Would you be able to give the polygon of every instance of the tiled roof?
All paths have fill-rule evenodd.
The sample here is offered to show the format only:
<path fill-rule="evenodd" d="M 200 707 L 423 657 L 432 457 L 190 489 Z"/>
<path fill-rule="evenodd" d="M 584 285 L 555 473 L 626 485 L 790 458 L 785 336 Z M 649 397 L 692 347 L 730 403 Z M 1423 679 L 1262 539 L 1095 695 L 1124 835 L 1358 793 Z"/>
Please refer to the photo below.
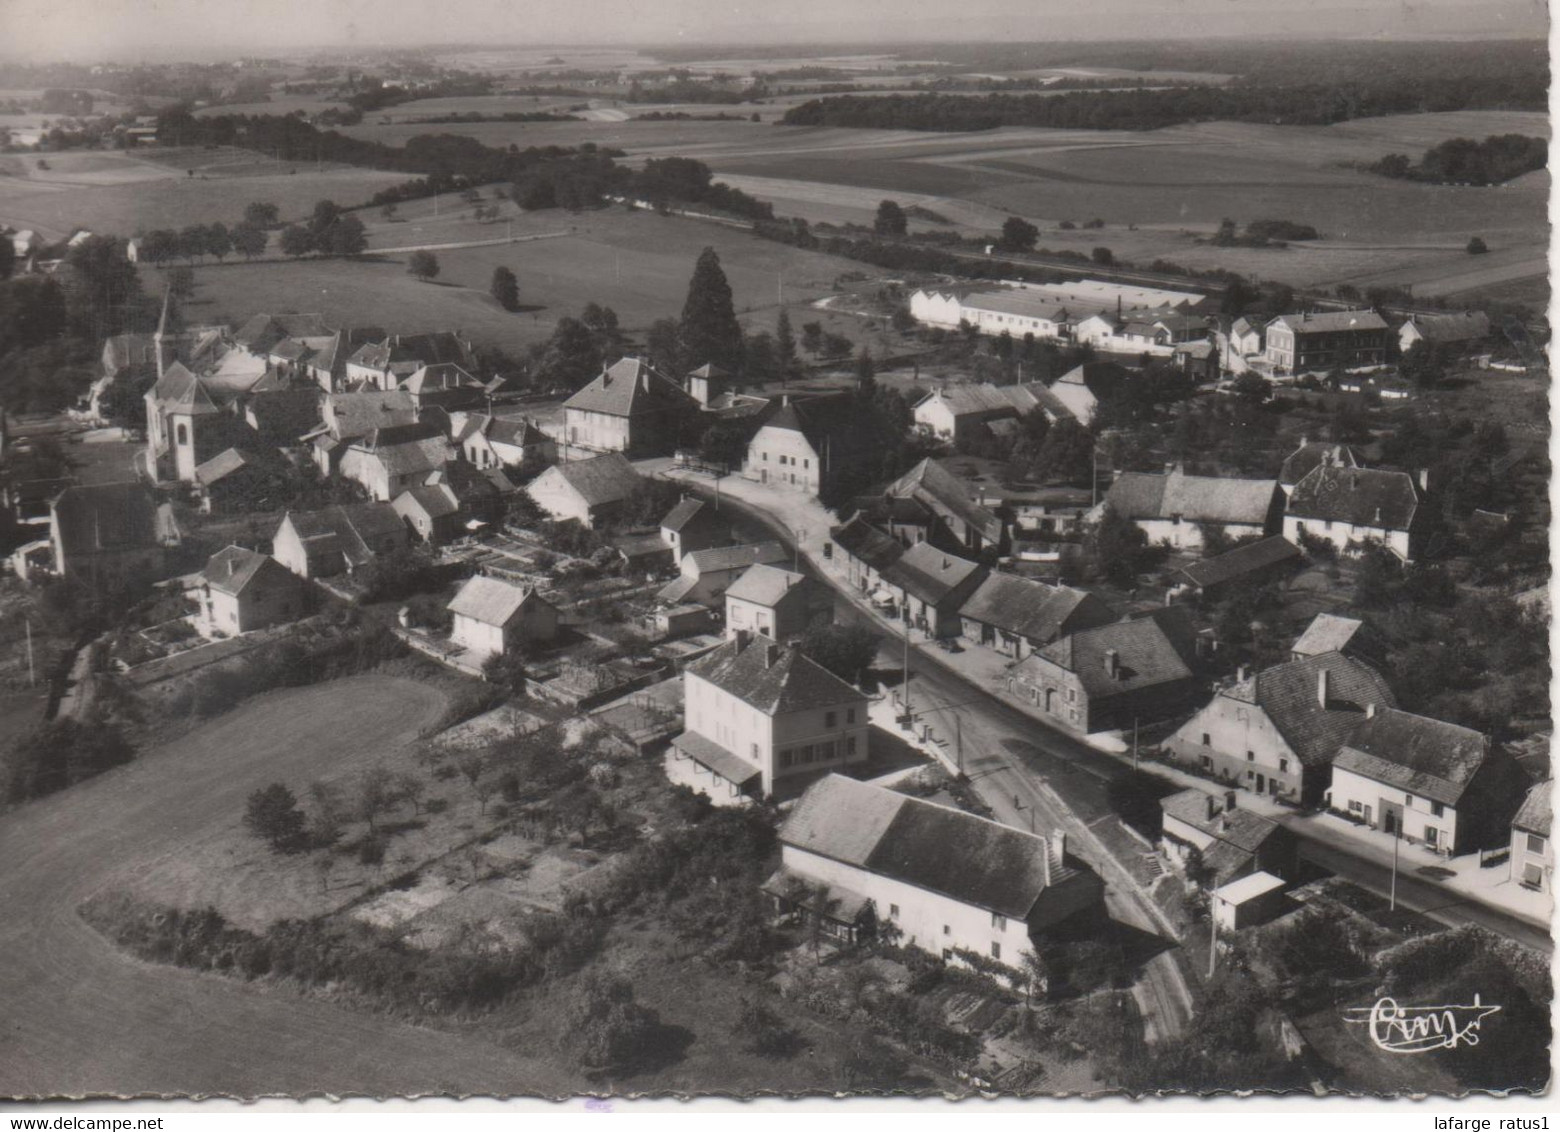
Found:
<path fill-rule="evenodd" d="M 934 509 L 950 515 L 979 531 L 986 540 L 993 543 L 1001 542 L 1003 522 L 991 511 L 974 501 L 969 485 L 937 460 L 925 458 L 889 486 L 885 494 L 897 498 L 912 498 Z"/>
<path fill-rule="evenodd" d="M 759 563 L 771 563 L 782 562 L 793 556 L 781 543 L 772 541 L 765 543 L 703 549 L 686 556 L 684 561 L 690 563 L 697 574 L 735 569 Z"/>
<path fill-rule="evenodd" d="M 1033 641 L 1048 642 L 1060 635 L 1070 624 L 1073 629 L 1087 628 L 1113 621 L 1114 615 L 1100 598 L 1068 586 L 1054 586 L 1016 575 L 992 572 L 976 589 L 959 611 L 961 617 L 998 628 Z"/>
<path fill-rule="evenodd" d="M 1175 818 L 1219 840 L 1227 842 L 1248 853 L 1254 852 L 1280 828 L 1277 823 L 1251 810 L 1239 807 L 1227 808 L 1224 798 L 1193 787 L 1159 799 L 1163 816 Z"/>
<path fill-rule="evenodd" d="M 858 514 L 841 526 L 831 529 L 830 538 L 848 555 L 862 562 L 871 568 L 880 571 L 899 559 L 904 552 L 904 547 L 890 535 L 875 528 Z"/>
<path fill-rule="evenodd" d="M 459 502 L 453 490 L 445 483 L 430 485 L 423 485 L 407 489 L 392 502 L 399 512 L 409 509 L 413 503 L 432 520 L 459 513 Z"/>
<path fill-rule="evenodd" d="M 710 506 L 700 499 L 684 496 L 660 522 L 661 529 L 679 532 Z"/>
<path fill-rule="evenodd" d="M 404 390 L 329 394 L 326 400 L 337 424 L 334 431 L 337 439 L 348 440 L 363 436 L 374 429 L 416 424 L 417 420 L 415 404 Z"/>
<path fill-rule="evenodd" d="M 638 357 L 623 357 L 564 402 L 564 408 L 627 417 L 640 413 L 693 404 L 692 400 L 680 386 L 651 367 L 645 359 Z"/>
<path fill-rule="evenodd" d="M 1084 386 L 1097 396 L 1103 398 L 1109 397 L 1123 382 L 1132 379 L 1131 371 L 1117 363 L 1106 361 L 1083 362 L 1058 378 L 1055 384 L 1078 385 Z"/>
<path fill-rule="evenodd" d="M 210 558 L 202 573 L 203 579 L 212 589 L 237 596 L 257 578 L 274 583 L 294 584 L 296 578 L 273 558 L 235 545 L 231 545 Z"/>
<path fill-rule="evenodd" d="M 1413 315 L 1407 321 L 1427 340 L 1434 343 L 1462 342 L 1482 339 L 1490 336 L 1491 329 L 1488 315 L 1483 312 L 1465 312 L 1436 315 Z"/>
<path fill-rule="evenodd" d="M 1277 324 L 1288 326 L 1297 334 L 1331 333 L 1354 330 L 1387 330 L 1387 324 L 1380 316 L 1369 310 L 1332 311 L 1281 315 L 1268 324 L 1269 328 Z"/>
<path fill-rule="evenodd" d="M 176 360 L 166 369 L 153 388 L 151 397 L 160 404 L 164 411 L 192 415 L 206 415 L 218 412 L 218 408 L 197 376 Z"/>
<path fill-rule="evenodd" d="M 466 343 L 452 332 L 433 332 L 414 335 L 392 335 L 378 342 L 367 343 L 358 349 L 349 360 L 354 364 L 378 371 L 403 369 L 409 374 L 421 366 L 450 361 L 468 365 L 471 360 L 471 352 Z"/>
<path fill-rule="evenodd" d="M 726 591 L 726 597 L 746 601 L 772 608 L 795 587 L 806 585 L 808 580 L 804 575 L 765 564 L 755 564 L 747 569 Z"/>
<path fill-rule="evenodd" d="M 1379 709 L 1394 707 L 1397 701 L 1386 681 L 1369 666 L 1336 652 L 1293 660 L 1262 671 L 1222 692 L 1227 698 L 1261 707 L 1304 766 L 1327 764 L 1365 718 L 1366 706 L 1374 703 Z M 1323 708 L 1319 693 L 1320 673 L 1327 673 L 1327 704 Z"/>
<path fill-rule="evenodd" d="M 1404 472 L 1318 465 L 1297 482 L 1288 502 L 1288 512 L 1300 518 L 1344 522 L 1355 525 L 1407 531 L 1418 507 L 1419 497 L 1413 478 Z"/>
<path fill-rule="evenodd" d="M 761 770 L 698 732 L 685 731 L 671 740 L 671 745 L 734 785 L 743 786 L 760 776 Z"/>
<path fill-rule="evenodd" d="M 927 394 L 916 404 L 916 408 L 934 400 L 941 400 L 955 416 L 983 414 L 1000 415 L 1008 414 L 1021 415 L 1035 407 L 1045 387 L 1039 383 L 1005 386 L 998 386 L 988 383 L 964 383 L 942 387 Z"/>
<path fill-rule="evenodd" d="M 906 550 L 899 559 L 881 571 L 883 581 L 930 605 L 939 606 L 949 600 L 962 598 L 967 589 L 972 589 L 979 581 L 984 568 L 977 563 L 937 549 L 923 541 Z"/>
<path fill-rule="evenodd" d="M 1353 449 L 1347 445 L 1321 442 L 1302 442 L 1300 446 L 1286 458 L 1281 467 L 1279 478 L 1280 483 L 1290 487 L 1296 484 L 1315 467 L 1324 463 L 1357 468 L 1358 461 Z"/>
<path fill-rule="evenodd" d="M 493 578 L 479 575 L 468 579 L 448 605 L 450 614 L 467 616 L 482 623 L 501 627 L 508 624 L 518 613 L 527 600 L 534 596 L 534 590 L 528 587 L 521 587 Z"/>
<path fill-rule="evenodd" d="M 1179 648 L 1155 618 L 1144 617 L 1077 631 L 1050 643 L 1015 667 L 1015 675 L 1022 675 L 1025 669 L 1044 670 L 1035 658 L 1041 658 L 1076 674 L 1086 693 L 1093 699 L 1100 699 L 1171 682 L 1190 679 L 1192 674 Z M 1117 674 L 1113 677 L 1107 669 L 1107 654 L 1113 650 L 1117 661 Z"/>
<path fill-rule="evenodd" d="M 1280 536 L 1274 535 L 1233 549 L 1209 558 L 1205 558 L 1181 568 L 1180 573 L 1194 585 L 1203 588 L 1219 585 L 1253 572 L 1271 567 L 1286 561 L 1297 561 L 1303 558 L 1298 548 Z"/>
<path fill-rule="evenodd" d="M 1316 615 L 1292 646 L 1292 653 L 1302 656 L 1312 656 L 1330 652 L 1346 652 L 1356 636 L 1365 626 L 1362 620 L 1326 613 Z"/>
<path fill-rule="evenodd" d="M 1391 708 L 1379 708 L 1354 731 L 1334 760 L 1333 766 L 1444 804 L 1456 805 L 1485 759 L 1488 749 L 1485 736 L 1472 729 Z"/>
<path fill-rule="evenodd" d="M 439 391 L 470 388 L 479 389 L 482 383 L 459 365 L 452 362 L 443 362 L 423 366 L 401 382 L 399 387 L 413 394 L 423 394 Z"/>
<path fill-rule="evenodd" d="M 558 464 L 544 474 L 557 473 L 583 498 L 588 506 L 598 506 L 627 499 L 641 483 L 641 478 L 627 459 L 619 452 L 613 452 L 588 459 Z"/>
<path fill-rule="evenodd" d="M 1265 523 L 1278 488 L 1276 481 L 1187 475 L 1179 469 L 1166 474 L 1124 472 L 1118 477 L 1107 494 L 1106 502 L 1117 515 L 1133 520 L 1171 519 L 1178 517 L 1186 522 L 1242 523 L 1260 526 Z"/>
<path fill-rule="evenodd" d="M 156 502 L 149 490 L 136 481 L 101 484 L 68 486 L 56 497 L 51 506 L 52 517 L 58 527 L 60 543 L 68 560 L 73 555 L 156 547 L 162 542 Z"/>
<path fill-rule="evenodd" d="M 1051 848 L 1047 840 L 975 815 L 837 775 L 831 775 L 812 785 L 796 804 L 779 832 L 782 843 L 1001 915 L 1020 920 L 1028 917 L 1045 889 L 1075 875 L 1076 870 L 1064 866 L 1049 871 L 1046 864 Z"/>
<path fill-rule="evenodd" d="M 258 455 L 231 446 L 197 466 L 195 470 L 196 480 L 203 486 L 209 487 L 245 467 L 267 470 L 277 464 L 276 459 Z"/>
<path fill-rule="evenodd" d="M 233 335 L 233 341 L 255 353 L 265 353 L 282 340 L 291 337 L 322 337 L 332 334 L 320 314 L 287 314 L 275 315 L 262 313 L 251 316 Z"/>
<path fill-rule="evenodd" d="M 690 665 L 686 671 L 702 678 L 768 715 L 818 708 L 864 700 L 864 694 L 804 656 L 796 649 L 777 644 L 764 638 L 757 638 L 744 646 L 739 640 L 729 641 Z"/>
<path fill-rule="evenodd" d="M 290 512 L 284 516 L 283 523 L 290 522 L 299 538 L 311 552 L 338 552 L 353 566 L 362 565 L 374 557 L 367 540 L 386 537 L 405 543 L 406 529 L 400 516 L 389 502 L 367 502 L 333 506 L 314 512 Z"/>
<path fill-rule="evenodd" d="M 1531 787 L 1512 821 L 1513 828 L 1535 833 L 1545 837 L 1551 836 L 1552 812 L 1553 780 L 1544 780 Z"/>
<path fill-rule="evenodd" d="M 280 444 L 290 445 L 296 443 L 299 437 L 319 423 L 319 399 L 317 390 L 301 389 L 280 389 L 260 393 L 251 397 L 246 407 L 246 413 L 258 432 Z"/>

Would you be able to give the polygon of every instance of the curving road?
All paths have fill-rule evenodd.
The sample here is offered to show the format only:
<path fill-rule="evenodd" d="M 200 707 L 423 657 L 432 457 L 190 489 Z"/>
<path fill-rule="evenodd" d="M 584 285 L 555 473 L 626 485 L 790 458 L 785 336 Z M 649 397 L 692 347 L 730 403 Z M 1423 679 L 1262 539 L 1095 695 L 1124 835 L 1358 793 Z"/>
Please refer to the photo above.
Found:
<path fill-rule="evenodd" d="M 238 822 L 247 793 L 274 780 L 302 781 L 367 763 L 436 719 L 445 702 L 438 691 L 408 680 L 359 677 L 265 696 L 125 767 L 0 818 L 0 1097 L 111 1095 L 379 1095 L 499 1093 L 566 1095 L 581 1085 L 553 1066 L 480 1040 L 424 1028 L 271 987 L 135 961 L 112 946 L 78 918 L 78 905 L 213 824 Z"/>

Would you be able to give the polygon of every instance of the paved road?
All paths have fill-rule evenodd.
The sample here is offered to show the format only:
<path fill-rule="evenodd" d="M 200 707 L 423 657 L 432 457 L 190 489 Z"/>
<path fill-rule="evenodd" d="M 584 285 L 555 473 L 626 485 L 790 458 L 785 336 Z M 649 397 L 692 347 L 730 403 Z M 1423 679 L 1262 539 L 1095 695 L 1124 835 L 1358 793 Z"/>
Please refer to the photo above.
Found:
<path fill-rule="evenodd" d="M 237 822 L 247 793 L 273 780 L 298 782 L 373 759 L 384 746 L 404 741 L 437 717 L 444 704 L 439 692 L 415 682 L 368 677 L 310 687 L 262 698 L 120 770 L 0 818 L 0 1096 L 136 1094 L 187 1095 L 494 1093 L 567 1093 L 580 1086 L 541 1061 L 482 1041 L 422 1028 L 289 992 L 132 960 L 88 927 L 76 913 L 82 901 L 172 850 L 210 824 Z"/>
<path fill-rule="evenodd" d="M 1464 898 L 1460 894 L 1406 871 L 1399 870 L 1396 887 L 1398 903 L 1450 926 L 1473 923 L 1547 954 L 1553 953 L 1553 939 L 1545 929 L 1521 918 Z M 1366 859 L 1349 849 L 1345 849 L 1315 836 L 1315 832 L 1298 823 L 1286 823 L 1300 838 L 1300 854 L 1303 859 L 1382 897 L 1387 897 L 1391 889 L 1390 857 L 1384 862 Z"/>

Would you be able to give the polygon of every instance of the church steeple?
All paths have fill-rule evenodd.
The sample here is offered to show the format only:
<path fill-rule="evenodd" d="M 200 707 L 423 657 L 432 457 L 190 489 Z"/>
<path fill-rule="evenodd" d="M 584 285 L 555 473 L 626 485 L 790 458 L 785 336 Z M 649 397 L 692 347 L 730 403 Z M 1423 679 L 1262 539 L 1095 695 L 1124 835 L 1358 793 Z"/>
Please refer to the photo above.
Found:
<path fill-rule="evenodd" d="M 156 357 L 158 380 L 164 376 L 167 359 L 167 352 L 171 347 L 168 340 L 172 330 L 170 323 L 171 286 L 166 286 L 165 290 L 158 325 L 154 335 L 154 346 Z"/>

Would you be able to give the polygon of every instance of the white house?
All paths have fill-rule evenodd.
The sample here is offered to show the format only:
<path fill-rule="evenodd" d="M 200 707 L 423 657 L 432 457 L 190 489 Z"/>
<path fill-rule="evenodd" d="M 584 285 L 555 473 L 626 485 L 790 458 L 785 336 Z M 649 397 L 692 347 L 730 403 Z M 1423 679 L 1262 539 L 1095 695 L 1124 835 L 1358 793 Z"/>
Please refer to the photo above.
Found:
<path fill-rule="evenodd" d="M 749 443 L 742 473 L 745 479 L 786 487 L 811 495 L 817 495 L 858 456 L 856 440 L 843 431 L 849 426 L 839 400 L 829 397 L 783 404 L 758 430 Z"/>
<path fill-rule="evenodd" d="M 680 575 L 656 594 L 659 600 L 674 605 L 693 602 L 713 607 L 723 606 L 725 593 L 734 581 L 755 564 L 780 564 L 792 559 L 793 555 L 781 543 L 772 541 L 767 543 L 714 547 L 689 552 L 681 557 L 679 564 Z"/>
<path fill-rule="evenodd" d="M 768 798 L 831 770 L 864 762 L 868 757 L 867 696 L 795 650 L 765 638 L 739 634 L 685 669 L 685 731 L 673 740 L 664 764 L 669 779 L 707 795 L 718 804 L 741 804 L 753 798 Z"/>
<path fill-rule="evenodd" d="M 1232 540 L 1276 533 L 1282 508 L 1282 496 L 1276 481 L 1187 475 L 1178 467 L 1166 474 L 1123 472 L 1113 482 L 1103 502 L 1092 517 L 1097 521 L 1107 508 L 1136 524 L 1145 534 L 1150 544 L 1166 544 L 1178 550 L 1199 551 L 1204 545 L 1204 527 L 1217 528 Z"/>
<path fill-rule="evenodd" d="M 484 659 L 508 653 L 518 644 L 550 641 L 557 635 L 559 621 L 558 610 L 531 587 L 518 586 L 495 578 L 478 575 L 467 580 L 447 607 L 453 618 L 450 641 Z"/>
<path fill-rule="evenodd" d="M 564 402 L 565 441 L 571 446 L 592 451 L 650 455 L 671 452 L 676 445 L 683 422 L 698 412 L 695 400 L 674 381 L 656 371 L 644 358 L 623 357 Z"/>
<path fill-rule="evenodd" d="M 301 578 L 329 577 L 352 571 L 375 560 L 378 556 L 406 549 L 410 544 L 409 530 L 391 503 L 385 501 L 333 506 L 313 512 L 287 512 L 272 539 L 273 555 L 285 567 Z"/>
<path fill-rule="evenodd" d="M 1268 323 L 1265 329 L 1264 361 L 1277 373 L 1295 374 L 1381 365 L 1385 362 L 1389 328 L 1380 316 L 1369 310 L 1340 311 L 1281 315 Z"/>
<path fill-rule="evenodd" d="M 674 562 L 680 563 L 685 556 L 697 551 L 728 544 L 731 540 L 731 525 L 718 511 L 715 504 L 685 495 L 662 519 L 660 525 L 661 540 L 671 550 Z"/>
<path fill-rule="evenodd" d="M 305 593 L 303 580 L 269 556 L 231 545 L 210 558 L 200 577 L 201 626 L 207 635 L 234 636 L 298 619 L 305 611 Z"/>
<path fill-rule="evenodd" d="M 1104 891 L 1097 875 L 1067 854 L 1065 833 L 1039 836 L 958 810 L 833 773 L 808 788 L 780 829 L 781 865 L 763 886 L 780 910 L 818 918 L 827 933 L 850 942 L 875 934 L 958 963 L 970 954 L 1021 971 L 1026 956 L 1036 951 L 1036 937 L 1078 916 L 1100 911 Z"/>
<path fill-rule="evenodd" d="M 726 634 L 730 638 L 747 631 L 783 643 L 803 633 L 812 625 L 815 609 L 827 615 L 829 601 L 806 576 L 766 564 L 755 564 L 747 569 L 725 592 Z"/>
<path fill-rule="evenodd" d="M 400 427 L 377 428 L 347 445 L 340 459 L 340 475 L 361 484 L 372 499 L 389 502 L 405 491 L 426 482 L 430 474 L 444 468 L 453 455 L 449 442 L 434 425 L 414 424 Z"/>
<path fill-rule="evenodd" d="M 575 519 L 587 527 L 594 527 L 609 520 L 621 511 L 643 480 L 621 452 L 610 452 L 587 460 L 566 462 L 547 468 L 528 485 L 526 490 L 539 507 L 556 520 Z"/>
<path fill-rule="evenodd" d="M 1352 467 L 1341 463 L 1320 463 L 1298 481 L 1289 496 L 1283 520 L 1283 533 L 1288 540 L 1302 546 L 1302 536 L 1323 539 L 1344 553 L 1357 553 L 1369 541 L 1379 542 L 1407 563 L 1419 555 L 1422 530 L 1420 486 L 1405 472 Z"/>
<path fill-rule="evenodd" d="M 1531 787 L 1511 824 L 1510 874 L 1512 879 L 1525 887 L 1544 892 L 1551 892 L 1554 856 L 1551 838 L 1553 781 L 1546 779 Z"/>

